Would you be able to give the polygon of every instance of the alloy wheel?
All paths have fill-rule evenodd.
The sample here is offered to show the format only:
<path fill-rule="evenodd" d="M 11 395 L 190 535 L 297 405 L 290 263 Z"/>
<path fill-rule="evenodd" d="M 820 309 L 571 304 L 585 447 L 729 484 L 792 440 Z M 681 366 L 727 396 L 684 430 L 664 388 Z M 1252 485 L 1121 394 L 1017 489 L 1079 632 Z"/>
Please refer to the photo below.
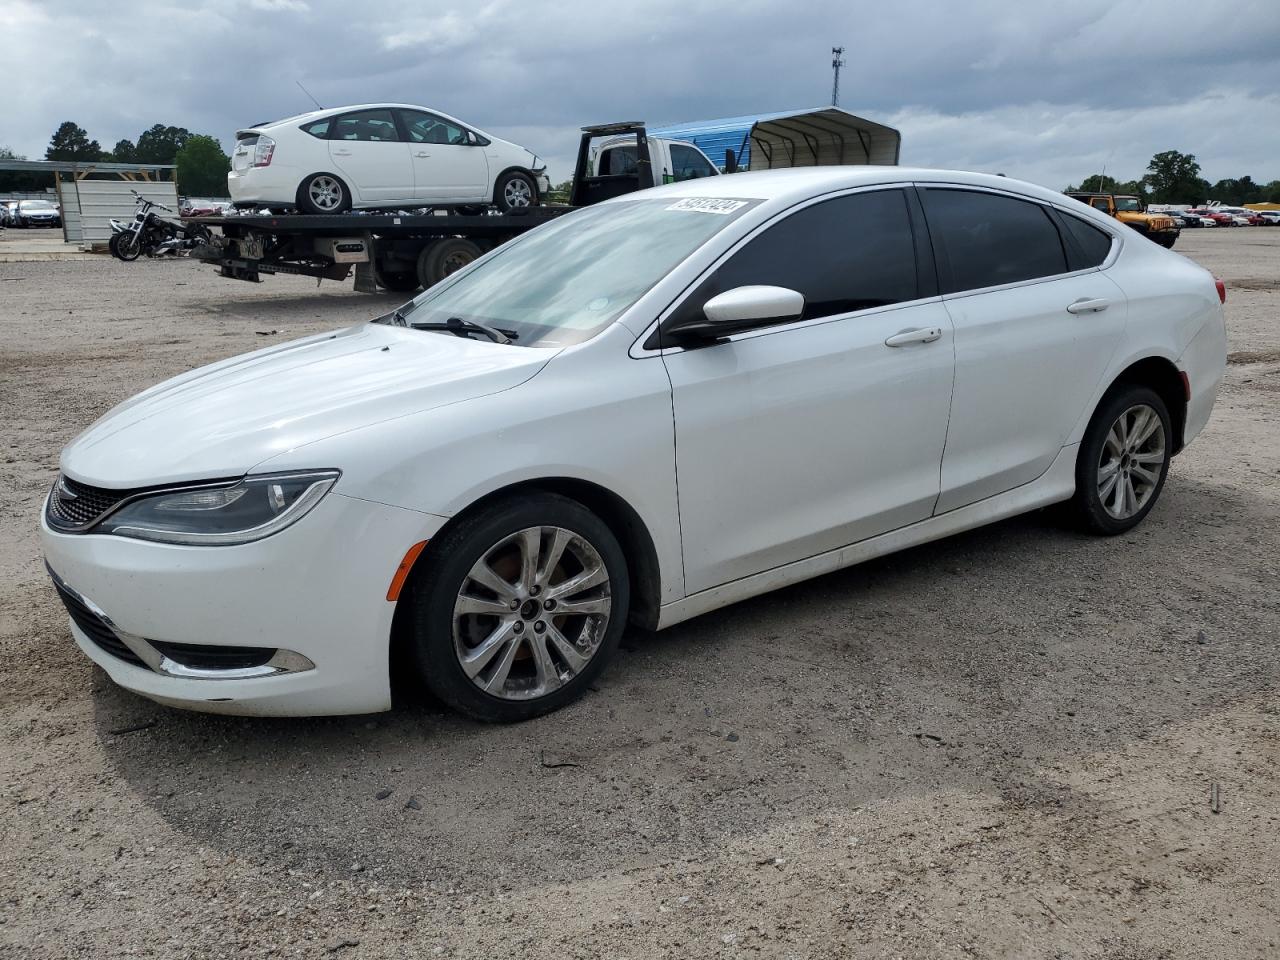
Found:
<path fill-rule="evenodd" d="M 567 684 L 586 668 L 604 640 L 611 613 L 610 575 L 600 554 L 583 536 L 558 526 L 529 527 L 509 535 L 481 555 L 462 582 L 453 609 L 453 648 L 464 674 L 485 693 L 505 700 L 529 700 L 542 697 Z"/>
<path fill-rule="evenodd" d="M 319 176 L 312 178 L 308 186 L 308 196 L 316 208 L 329 211 L 338 209 L 342 202 L 343 196 L 343 189 L 341 184 L 334 178 L 327 176 Z"/>
<path fill-rule="evenodd" d="M 1098 496 L 1106 512 L 1115 520 L 1124 520 L 1134 516 L 1144 508 L 1158 488 L 1166 457 L 1166 439 L 1162 418 L 1152 407 L 1146 404 L 1138 404 L 1122 412 L 1112 425 L 1104 441 L 1097 473 Z"/>
<path fill-rule="evenodd" d="M 514 177 L 505 184 L 503 192 L 507 208 L 518 208 L 527 207 L 532 204 L 532 191 L 528 182 L 521 177 Z"/>

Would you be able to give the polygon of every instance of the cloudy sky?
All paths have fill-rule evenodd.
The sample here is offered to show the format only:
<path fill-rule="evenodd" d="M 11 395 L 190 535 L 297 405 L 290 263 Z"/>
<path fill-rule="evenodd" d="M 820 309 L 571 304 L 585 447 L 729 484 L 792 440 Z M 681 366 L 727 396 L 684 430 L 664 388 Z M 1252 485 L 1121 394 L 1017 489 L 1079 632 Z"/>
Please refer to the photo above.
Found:
<path fill-rule="evenodd" d="M 555 180 L 568 176 L 580 124 L 638 118 L 654 124 L 822 105 L 830 100 L 830 46 L 846 46 L 841 106 L 903 130 L 903 163 L 1000 172 L 1060 188 L 1104 167 L 1122 180 L 1142 174 L 1152 153 L 1171 148 L 1196 154 L 1209 180 L 1249 174 L 1261 182 L 1280 178 L 1280 0 L 1075 0 L 1071 3 L 824 0 L 651 0 L 632 4 L 595 0 L 162 0 L 0 0 L 7 96 L 0 110 L 0 144 L 39 159 L 58 122 L 74 119 L 106 148 L 158 121 L 216 135 L 229 151 L 237 127 L 310 109 L 298 80 L 325 106 L 389 100 L 431 105 L 533 149 L 549 161 Z"/>

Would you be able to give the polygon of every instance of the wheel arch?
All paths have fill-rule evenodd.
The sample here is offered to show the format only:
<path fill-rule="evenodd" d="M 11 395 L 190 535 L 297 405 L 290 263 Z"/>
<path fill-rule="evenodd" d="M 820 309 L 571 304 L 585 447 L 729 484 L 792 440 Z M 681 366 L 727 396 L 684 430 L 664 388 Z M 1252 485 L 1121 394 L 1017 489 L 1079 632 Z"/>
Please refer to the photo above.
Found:
<path fill-rule="evenodd" d="M 1165 403 L 1170 418 L 1173 436 L 1173 454 L 1179 453 L 1183 448 L 1188 399 L 1182 374 L 1171 360 L 1161 356 L 1149 356 L 1132 362 L 1119 373 L 1103 393 L 1095 407 L 1093 417 L 1111 395 L 1120 387 L 1131 385 L 1145 386 L 1155 391 Z"/>
<path fill-rule="evenodd" d="M 554 493 L 577 502 L 600 518 L 617 538 L 627 558 L 631 600 L 628 622 L 644 629 L 657 629 L 661 599 L 661 574 L 657 550 L 651 534 L 637 511 L 622 497 L 597 483 L 577 478 L 560 476 L 524 480 L 501 487 L 484 495 L 453 515 L 431 539 L 436 541 L 461 520 L 497 502 L 535 492 Z M 408 646 L 411 642 L 411 603 L 404 602 L 423 586 L 419 574 L 426 566 L 423 561 L 431 549 L 430 541 L 416 559 L 397 602 L 391 629 L 389 662 L 393 689 L 405 678 L 410 677 Z"/>

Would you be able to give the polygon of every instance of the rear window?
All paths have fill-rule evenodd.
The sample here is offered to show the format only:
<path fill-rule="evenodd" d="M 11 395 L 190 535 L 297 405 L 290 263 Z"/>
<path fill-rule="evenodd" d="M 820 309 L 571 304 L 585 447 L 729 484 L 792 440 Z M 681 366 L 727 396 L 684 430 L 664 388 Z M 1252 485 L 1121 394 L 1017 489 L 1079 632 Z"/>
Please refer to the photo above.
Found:
<path fill-rule="evenodd" d="M 316 138 L 323 139 L 327 138 L 330 126 L 331 119 L 327 118 L 322 120 L 303 125 L 300 129 Z"/>
<path fill-rule="evenodd" d="M 1075 216 L 1063 213 L 1061 218 L 1080 252 L 1082 261 L 1076 266 L 1080 269 L 1097 266 L 1106 260 L 1111 248 L 1112 240 L 1111 235 Z"/>

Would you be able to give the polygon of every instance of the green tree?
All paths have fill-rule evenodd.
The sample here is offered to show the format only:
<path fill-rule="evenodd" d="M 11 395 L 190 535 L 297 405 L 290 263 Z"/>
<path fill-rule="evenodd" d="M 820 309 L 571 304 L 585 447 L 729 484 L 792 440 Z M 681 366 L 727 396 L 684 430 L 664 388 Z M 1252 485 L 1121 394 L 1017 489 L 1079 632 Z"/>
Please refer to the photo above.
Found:
<path fill-rule="evenodd" d="M 1151 192 L 1151 200 L 1158 203 L 1179 204 L 1199 203 L 1204 200 L 1204 183 L 1201 178 L 1200 167 L 1194 155 L 1181 153 L 1174 149 L 1155 154 L 1148 165 L 1148 175 L 1144 179 Z"/>
<path fill-rule="evenodd" d="M 1273 180 L 1260 189 L 1262 202 L 1276 203 L 1280 203 L 1280 180 Z"/>
<path fill-rule="evenodd" d="M 72 121 L 64 121 L 52 136 L 45 158 L 49 160 L 70 161 L 97 161 L 102 159 L 103 152 L 99 143 L 95 140 L 90 140 L 86 131 Z"/>
<path fill-rule="evenodd" d="M 178 193 L 188 196 L 204 196 L 221 197 L 227 195 L 226 175 L 230 169 L 230 159 L 222 149 L 219 141 L 212 137 L 201 135 L 190 135 L 175 157 Z"/>
<path fill-rule="evenodd" d="M 112 149 L 108 157 L 112 162 L 121 163 L 133 163 L 137 162 L 137 149 L 132 141 L 128 139 L 120 139 Z"/>
<path fill-rule="evenodd" d="M 1069 186 L 1064 192 L 1068 193 L 1075 192 L 1116 193 L 1119 185 L 1116 179 L 1108 175 L 1098 173 L 1085 178 L 1079 187 Z"/>
<path fill-rule="evenodd" d="M 0 171 L 0 192 L 39 190 L 52 185 L 52 175 L 45 173 L 21 171 Z M 7 146 L 0 146 L 0 160 L 27 160 L 25 156 L 17 153 Z"/>
<path fill-rule="evenodd" d="M 157 124 L 140 134 L 135 149 L 135 162 L 147 164 L 173 164 L 179 151 L 184 147 L 191 135 L 185 128 Z"/>

